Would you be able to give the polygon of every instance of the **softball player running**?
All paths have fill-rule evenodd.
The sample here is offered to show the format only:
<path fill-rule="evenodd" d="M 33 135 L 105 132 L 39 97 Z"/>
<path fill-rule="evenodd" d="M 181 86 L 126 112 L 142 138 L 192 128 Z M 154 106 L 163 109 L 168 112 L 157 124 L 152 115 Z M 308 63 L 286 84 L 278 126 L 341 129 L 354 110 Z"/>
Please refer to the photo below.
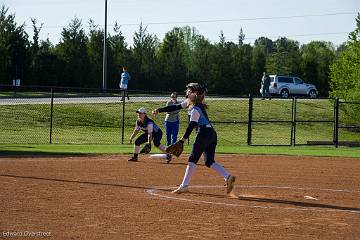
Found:
<path fill-rule="evenodd" d="M 225 168 L 216 162 L 214 158 L 215 156 L 215 151 L 217 143 L 217 135 L 215 130 L 211 124 L 206 111 L 207 106 L 204 102 L 207 90 L 205 85 L 197 83 L 191 83 L 186 86 L 186 93 L 187 99 L 180 104 L 165 107 L 156 109 L 152 112 L 155 115 L 161 112 L 167 112 L 189 107 L 190 111 L 190 121 L 185 133 L 180 141 L 186 142 L 194 128 L 198 128 L 196 137 L 188 162 L 183 180 L 180 186 L 171 193 L 177 194 L 189 192 L 189 188 L 188 188 L 190 180 L 196 168 L 196 165 L 202 154 L 204 154 L 205 165 L 219 173 L 224 178 L 227 188 L 227 194 L 231 197 L 236 197 L 233 192 L 235 180 L 235 176 L 230 175 L 225 169 Z"/>
<path fill-rule="evenodd" d="M 146 113 L 146 109 L 142 107 L 143 108 L 139 108 L 136 112 L 138 116 L 134 130 L 129 139 L 129 140 L 131 144 L 133 139 L 141 130 L 145 132 L 135 140 L 134 147 L 134 151 L 133 156 L 127 161 L 138 161 L 138 155 L 140 151 L 140 145 L 144 143 L 148 143 L 151 147 L 151 142 L 153 141 L 155 146 L 161 150 L 161 151 L 165 153 L 166 147 L 160 143 L 163 135 L 161 130 L 155 123 L 152 119 L 148 118 L 147 114 Z M 170 162 L 172 158 L 171 154 L 167 154 L 166 159 L 168 164 Z"/>

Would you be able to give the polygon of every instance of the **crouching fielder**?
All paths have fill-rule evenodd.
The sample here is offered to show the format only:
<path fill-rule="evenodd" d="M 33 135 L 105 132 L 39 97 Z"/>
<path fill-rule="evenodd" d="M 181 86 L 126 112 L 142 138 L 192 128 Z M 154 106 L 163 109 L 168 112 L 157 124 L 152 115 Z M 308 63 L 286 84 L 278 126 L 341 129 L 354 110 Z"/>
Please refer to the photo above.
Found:
<path fill-rule="evenodd" d="M 134 146 L 134 152 L 132 157 L 127 161 L 138 161 L 138 155 L 140 151 L 140 144 L 147 143 L 151 150 L 151 142 L 155 142 L 153 144 L 163 152 L 165 152 L 166 148 L 164 145 L 161 145 L 162 133 L 161 129 L 156 125 L 154 121 L 147 116 L 145 108 L 140 108 L 135 112 L 138 114 L 138 118 L 136 122 L 134 130 L 129 140 L 131 144 L 134 137 L 142 130 L 144 133 L 138 137 L 135 141 Z M 166 155 L 167 164 L 170 162 L 172 157 L 170 153 Z"/>
<path fill-rule="evenodd" d="M 204 154 L 205 165 L 209 168 L 213 169 L 223 177 L 226 183 L 227 193 L 230 197 L 236 197 L 233 191 L 235 180 L 235 176 L 230 175 L 225 169 L 225 168 L 216 162 L 214 158 L 215 156 L 215 151 L 217 143 L 217 135 L 215 130 L 211 124 L 206 111 L 207 106 L 204 102 L 205 98 L 205 94 L 207 90 L 205 85 L 197 83 L 191 83 L 186 86 L 186 93 L 187 99 L 180 104 L 165 107 L 156 109 L 152 112 L 155 115 L 159 113 L 173 111 L 184 108 L 190 108 L 190 121 L 185 133 L 180 141 L 185 142 L 189 137 L 193 129 L 197 127 L 197 134 L 188 162 L 183 180 L 180 186 L 171 193 L 177 194 L 189 192 L 189 188 L 188 188 L 190 180 L 196 168 L 196 165 L 202 154 Z"/>

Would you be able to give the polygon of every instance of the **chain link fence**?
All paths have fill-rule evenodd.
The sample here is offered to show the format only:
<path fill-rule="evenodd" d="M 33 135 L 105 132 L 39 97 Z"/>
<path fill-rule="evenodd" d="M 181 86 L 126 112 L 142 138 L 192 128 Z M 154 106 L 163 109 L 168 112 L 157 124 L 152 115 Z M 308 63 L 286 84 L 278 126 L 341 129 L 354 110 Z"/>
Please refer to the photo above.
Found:
<path fill-rule="evenodd" d="M 360 102 L 355 102 L 341 101 L 337 99 L 335 103 L 335 107 L 336 111 L 335 114 L 336 122 L 336 126 L 334 132 L 334 137 L 336 140 L 335 142 L 336 146 L 341 145 L 360 146 L 360 137 L 359 139 L 360 133 Z"/>
<path fill-rule="evenodd" d="M 145 107 L 149 112 L 154 109 L 165 105 L 166 101 L 170 100 L 170 93 L 129 91 L 130 99 L 122 100 L 120 90 L 101 91 L 92 89 L 51 89 L 39 91 L 27 88 L 14 91 L 0 91 L 0 144 L 128 144 L 128 140 L 133 130 L 137 117 L 136 110 L 141 107 Z M 244 97 L 208 96 L 207 100 L 209 117 L 218 133 L 218 143 L 225 146 L 252 145 L 294 146 L 299 145 L 357 145 L 360 141 L 360 123 L 355 117 L 360 107 L 360 103 L 340 101 L 336 99 L 305 99 L 301 98 L 283 99 L 275 98 L 263 100 L 262 98 Z M 180 125 L 179 138 L 185 132 L 188 121 L 187 110 L 181 110 L 180 115 Z M 150 114 L 148 115 L 160 126 L 164 134 L 164 113 L 155 117 Z M 185 98 L 179 97 L 179 102 Z"/>

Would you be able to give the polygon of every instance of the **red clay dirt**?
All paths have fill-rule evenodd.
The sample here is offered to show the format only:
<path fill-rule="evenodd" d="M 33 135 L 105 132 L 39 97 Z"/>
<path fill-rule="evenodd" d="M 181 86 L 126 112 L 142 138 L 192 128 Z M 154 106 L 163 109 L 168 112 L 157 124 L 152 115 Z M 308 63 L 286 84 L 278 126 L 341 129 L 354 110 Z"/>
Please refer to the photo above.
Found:
<path fill-rule="evenodd" d="M 0 238 L 8 239 L 26 239 L 25 235 L 45 239 L 214 239 L 331 239 L 360 239 L 360 158 L 305 157 L 285 156 L 237 155 L 217 155 L 217 159 L 236 177 L 236 192 L 240 198 L 234 199 L 225 197 L 224 180 L 212 170 L 205 167 L 201 159 L 190 183 L 190 193 L 176 195 L 169 193 L 181 182 L 187 162 L 186 155 L 174 160 L 168 165 L 163 159 L 153 159 L 143 156 L 136 162 L 127 162 L 128 155 L 99 155 L 75 157 L 0 157 Z"/>

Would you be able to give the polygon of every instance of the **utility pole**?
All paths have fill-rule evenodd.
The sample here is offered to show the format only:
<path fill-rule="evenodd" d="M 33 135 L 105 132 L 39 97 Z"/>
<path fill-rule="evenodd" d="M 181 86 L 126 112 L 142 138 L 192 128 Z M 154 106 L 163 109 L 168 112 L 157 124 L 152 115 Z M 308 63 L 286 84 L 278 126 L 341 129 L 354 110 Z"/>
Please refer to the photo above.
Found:
<path fill-rule="evenodd" d="M 105 24 L 104 35 L 103 52 L 103 90 L 106 90 L 107 88 L 107 0 L 105 0 Z"/>

